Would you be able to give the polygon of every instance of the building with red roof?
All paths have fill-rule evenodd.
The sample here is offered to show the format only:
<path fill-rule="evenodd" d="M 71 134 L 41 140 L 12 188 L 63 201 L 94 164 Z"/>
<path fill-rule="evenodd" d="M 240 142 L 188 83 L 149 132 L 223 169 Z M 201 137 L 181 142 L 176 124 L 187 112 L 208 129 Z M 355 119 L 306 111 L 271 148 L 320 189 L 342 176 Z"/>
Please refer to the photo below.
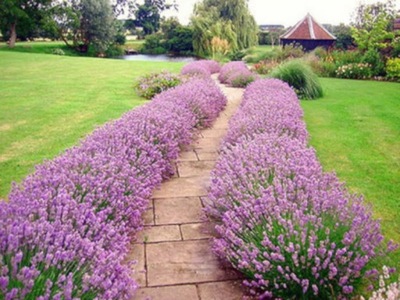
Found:
<path fill-rule="evenodd" d="M 302 46 L 306 51 L 310 51 L 318 47 L 322 47 L 327 48 L 332 47 L 336 39 L 337 38 L 333 35 L 313 18 L 309 13 L 304 18 L 280 37 L 280 41 L 283 46 L 291 44 L 298 44 Z"/>

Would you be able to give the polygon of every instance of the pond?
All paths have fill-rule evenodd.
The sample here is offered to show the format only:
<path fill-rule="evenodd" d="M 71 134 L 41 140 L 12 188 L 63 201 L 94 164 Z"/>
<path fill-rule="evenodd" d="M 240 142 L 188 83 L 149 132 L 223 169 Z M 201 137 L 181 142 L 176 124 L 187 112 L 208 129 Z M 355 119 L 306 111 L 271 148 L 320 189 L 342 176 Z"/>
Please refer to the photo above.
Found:
<path fill-rule="evenodd" d="M 120 59 L 134 61 L 151 61 L 170 62 L 190 62 L 195 61 L 198 59 L 196 57 L 188 56 L 174 56 L 163 54 L 159 55 L 141 54 L 133 54 L 129 55 L 125 55 L 117 57 L 116 58 L 116 59 Z"/>

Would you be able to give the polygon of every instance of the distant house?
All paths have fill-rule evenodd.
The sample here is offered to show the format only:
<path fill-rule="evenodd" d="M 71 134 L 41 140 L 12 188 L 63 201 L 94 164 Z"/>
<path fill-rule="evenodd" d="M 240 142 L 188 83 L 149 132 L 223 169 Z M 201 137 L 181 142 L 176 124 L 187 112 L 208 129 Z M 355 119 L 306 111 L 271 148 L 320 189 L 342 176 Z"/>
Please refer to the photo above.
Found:
<path fill-rule="evenodd" d="M 306 51 L 310 51 L 318 47 L 323 47 L 327 48 L 332 47 L 336 39 L 331 33 L 320 24 L 308 13 L 304 18 L 280 37 L 280 42 L 283 46 L 291 44 L 300 44 Z"/>

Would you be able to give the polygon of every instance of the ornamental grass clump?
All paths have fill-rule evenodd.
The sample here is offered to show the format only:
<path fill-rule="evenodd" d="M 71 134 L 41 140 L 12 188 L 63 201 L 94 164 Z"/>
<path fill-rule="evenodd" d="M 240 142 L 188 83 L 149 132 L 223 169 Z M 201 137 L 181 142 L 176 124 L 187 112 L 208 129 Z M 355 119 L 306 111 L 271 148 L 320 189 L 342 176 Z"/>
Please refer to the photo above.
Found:
<path fill-rule="evenodd" d="M 275 69 L 270 72 L 269 77 L 279 79 L 288 83 L 296 92 L 300 98 L 305 99 L 315 99 L 323 97 L 323 92 L 322 87 L 320 83 L 316 74 L 304 63 L 300 60 L 292 60 L 281 65 Z"/>
<path fill-rule="evenodd" d="M 180 84 L 182 80 L 179 76 L 166 71 L 158 73 L 151 73 L 140 77 L 135 85 L 135 88 L 139 96 L 149 99 L 153 98 L 156 95 L 168 89 L 176 86 Z"/>
<path fill-rule="evenodd" d="M 68 150 L 58 157 L 37 166 L 35 172 L 18 185 L 14 185 L 9 196 L 9 203 L 0 201 L 0 299 L 130 299 L 138 286 L 131 277 L 132 265 L 125 262 L 132 239 L 142 227 L 142 215 L 146 211 L 152 192 L 162 181 L 173 173 L 172 163 L 178 156 L 179 150 L 190 143 L 196 128 L 209 125 L 223 108 L 226 102 L 225 96 L 211 80 L 194 80 L 159 95 L 151 102 L 127 113 L 118 120 L 107 124 L 95 131 L 77 146 Z"/>
<path fill-rule="evenodd" d="M 258 80 L 246 89 L 243 103 L 230 122 L 230 129 L 222 147 L 220 156 L 213 171 L 209 195 L 210 200 L 204 211 L 215 222 L 219 237 L 214 240 L 213 248 L 216 254 L 228 261 L 246 277 L 245 283 L 259 299 L 351 299 L 369 269 L 369 262 L 381 253 L 383 239 L 378 221 L 373 220 L 370 210 L 365 206 L 361 197 L 350 194 L 333 173 L 324 173 L 313 148 L 307 146 L 307 136 L 304 132 L 298 135 L 293 133 L 293 123 L 303 127 L 298 101 L 288 85 L 277 80 Z M 257 123 L 251 119 L 260 118 L 270 119 L 262 114 L 256 115 L 248 106 L 270 102 L 271 115 L 281 115 L 269 124 L 268 121 Z M 280 112 L 280 106 L 289 95 L 289 105 Z M 232 128 L 243 131 L 243 135 L 233 135 Z M 257 130 L 255 123 L 265 128 Z M 285 120 L 284 124 L 277 126 L 280 120 Z M 246 127 L 249 121 L 252 127 Z"/>

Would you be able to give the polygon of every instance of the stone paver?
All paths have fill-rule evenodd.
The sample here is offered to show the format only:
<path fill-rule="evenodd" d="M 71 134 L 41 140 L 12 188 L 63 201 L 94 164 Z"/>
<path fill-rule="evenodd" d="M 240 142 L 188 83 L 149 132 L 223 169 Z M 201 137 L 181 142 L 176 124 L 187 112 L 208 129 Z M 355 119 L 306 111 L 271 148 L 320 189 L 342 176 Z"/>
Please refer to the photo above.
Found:
<path fill-rule="evenodd" d="M 202 210 L 202 206 L 201 201 L 199 197 L 186 197 L 182 198 L 176 198 L 156 199 L 154 200 L 155 210 L 155 222 L 157 225 L 178 224 L 190 223 L 201 222 Z"/>
<path fill-rule="evenodd" d="M 222 299 L 231 300 L 242 300 L 244 295 L 244 290 L 240 281 L 226 281 L 224 282 L 216 282 L 201 284 L 200 283 L 198 287 L 199 291 L 200 299 L 209 300 L 224 300 Z"/>
<path fill-rule="evenodd" d="M 209 185 L 210 180 L 209 176 L 203 176 L 201 177 L 174 178 L 173 178 L 163 183 L 162 188 L 157 190 L 153 193 L 153 198 L 168 198 L 175 197 L 198 196 L 205 196 L 207 193 L 207 189 Z"/>
<path fill-rule="evenodd" d="M 212 127 L 198 132 L 197 139 L 181 153 L 174 166 L 176 170 L 174 177 L 164 182 L 158 190 L 154 191 L 149 210 L 144 214 L 145 228 L 138 236 L 128 259 L 136 259 L 138 262 L 135 268 L 134 278 L 141 287 L 132 300 L 142 300 L 146 299 L 161 300 L 234 300 L 242 299 L 244 290 L 240 284 L 241 275 L 232 269 L 222 265 L 219 259 L 212 253 L 210 245 L 212 237 L 216 236 L 213 225 L 205 221 L 202 210 L 204 205 L 207 201 L 207 191 L 210 181 L 210 173 L 213 168 L 218 157 L 218 152 L 223 138 L 226 134 L 230 117 L 235 113 L 241 99 L 243 89 L 227 88 L 220 85 L 228 100 L 227 106 L 214 123 Z"/>
<path fill-rule="evenodd" d="M 199 300 L 197 290 L 195 285 L 180 285 L 178 286 L 157 287 L 151 288 L 146 288 L 140 289 L 136 298 L 134 299 L 141 300 Z"/>
<path fill-rule="evenodd" d="M 210 175 L 210 171 L 214 166 L 214 162 L 212 161 L 184 161 L 182 162 L 178 162 L 179 176 L 182 177 L 204 176 L 208 176 Z"/>
<path fill-rule="evenodd" d="M 154 286 L 204 282 L 234 279 L 238 279 L 238 274 L 232 270 L 230 271 L 223 269 L 217 257 L 210 251 L 210 240 L 198 240 L 196 241 L 187 241 L 170 243 L 148 244 L 146 249 L 147 269 L 147 278 L 149 287 Z"/>
<path fill-rule="evenodd" d="M 146 227 L 143 232 L 143 242 L 147 243 L 158 242 L 173 241 L 177 241 L 182 240 L 181 232 L 179 226 L 180 225 L 169 225 L 167 226 L 156 226 Z"/>
<path fill-rule="evenodd" d="M 208 224 L 204 223 L 196 223 L 194 224 L 182 224 L 181 227 L 182 236 L 184 240 L 188 240 L 205 239 L 213 237 L 212 233 L 213 231 Z"/>

